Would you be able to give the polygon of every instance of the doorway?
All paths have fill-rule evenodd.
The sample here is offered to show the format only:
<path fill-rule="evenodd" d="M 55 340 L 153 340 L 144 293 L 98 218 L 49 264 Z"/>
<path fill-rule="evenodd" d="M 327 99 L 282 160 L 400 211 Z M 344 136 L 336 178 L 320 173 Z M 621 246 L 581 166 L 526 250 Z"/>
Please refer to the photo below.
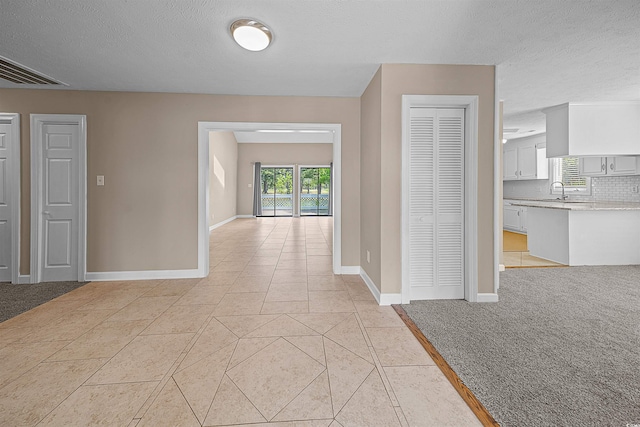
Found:
<path fill-rule="evenodd" d="M 307 132 L 321 132 L 331 138 L 326 142 L 332 144 L 333 176 L 331 189 L 333 217 L 332 239 L 333 245 L 332 251 L 333 256 L 332 267 L 334 274 L 343 274 L 342 255 L 341 198 L 341 124 L 312 123 L 216 122 L 198 122 L 198 129 L 198 273 L 199 277 L 207 277 L 209 270 L 209 227 L 208 223 L 209 213 L 209 133 L 213 131 L 259 131 L 264 132 L 265 129 Z"/>
<path fill-rule="evenodd" d="M 31 283 L 58 281 L 81 281 L 85 279 L 86 265 L 86 115 L 47 115 L 31 114 L 31 121 L 31 265 Z"/>
<path fill-rule="evenodd" d="M 299 198 L 299 208 L 300 216 L 331 216 L 331 166 L 300 166 L 299 177 L 299 187 L 300 191 Z"/>
<path fill-rule="evenodd" d="M 459 95 L 402 95 L 402 276 L 401 299 L 404 304 L 416 299 L 465 299 L 472 302 L 478 301 L 477 230 L 477 186 L 475 182 L 478 171 L 477 139 L 478 131 L 478 97 Z"/>
<path fill-rule="evenodd" d="M 293 216 L 293 197 L 294 191 L 293 166 L 263 166 L 260 168 L 261 198 L 261 214 L 257 216 L 266 217 L 280 217 Z"/>
<path fill-rule="evenodd" d="M 20 202 L 20 122 L 18 114 L 10 113 L 0 113 L 0 282 L 7 282 L 18 283 L 19 269 L 19 218 L 20 212 L 19 208 Z"/>

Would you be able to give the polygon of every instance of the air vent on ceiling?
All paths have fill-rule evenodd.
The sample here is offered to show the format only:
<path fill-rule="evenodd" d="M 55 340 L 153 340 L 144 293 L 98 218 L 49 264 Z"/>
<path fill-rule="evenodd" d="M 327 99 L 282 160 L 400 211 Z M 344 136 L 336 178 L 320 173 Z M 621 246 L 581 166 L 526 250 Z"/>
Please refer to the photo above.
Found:
<path fill-rule="evenodd" d="M 63 83 L 55 80 L 51 78 L 5 58 L 0 56 L 0 78 L 17 84 L 38 85 L 66 85 Z"/>

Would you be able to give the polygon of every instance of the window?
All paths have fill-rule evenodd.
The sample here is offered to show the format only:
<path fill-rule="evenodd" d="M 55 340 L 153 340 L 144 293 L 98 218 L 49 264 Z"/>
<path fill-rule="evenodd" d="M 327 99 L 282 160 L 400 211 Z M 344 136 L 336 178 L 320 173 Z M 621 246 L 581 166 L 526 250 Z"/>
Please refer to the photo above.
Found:
<path fill-rule="evenodd" d="M 591 195 L 591 185 L 590 178 L 586 177 L 580 176 L 579 171 L 578 157 L 566 157 L 564 158 L 556 158 L 552 159 L 552 182 L 561 181 L 564 185 L 565 194 L 568 195 L 574 194 L 585 195 Z M 553 184 L 552 189 L 552 194 L 562 194 L 562 186 L 558 184 Z"/>

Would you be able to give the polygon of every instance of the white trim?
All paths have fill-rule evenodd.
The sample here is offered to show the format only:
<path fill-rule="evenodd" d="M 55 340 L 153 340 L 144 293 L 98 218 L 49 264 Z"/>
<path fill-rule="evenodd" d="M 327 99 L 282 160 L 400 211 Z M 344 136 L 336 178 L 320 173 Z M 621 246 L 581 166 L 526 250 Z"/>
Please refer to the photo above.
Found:
<path fill-rule="evenodd" d="M 182 270 L 157 270 L 135 271 L 94 272 L 87 272 L 85 275 L 85 281 L 111 281 L 134 280 L 174 279 L 191 278 L 199 278 L 201 277 L 199 269 L 186 269 Z"/>
<path fill-rule="evenodd" d="M 243 219 L 256 218 L 255 216 L 251 215 L 236 215 L 236 218 L 239 219 Z"/>
<path fill-rule="evenodd" d="M 401 304 L 402 300 L 402 293 L 380 293 L 380 292 L 373 281 L 368 275 L 364 269 L 360 268 L 360 275 L 379 305 L 384 306 L 395 304 Z"/>
<path fill-rule="evenodd" d="M 477 301 L 475 301 L 481 303 L 490 302 L 498 302 L 499 298 L 497 293 L 478 293 L 477 296 Z"/>
<path fill-rule="evenodd" d="M 209 230 L 210 232 L 217 228 L 218 228 L 228 223 L 233 221 L 239 217 L 237 215 L 227 219 L 210 226 L 209 225 Z"/>
<path fill-rule="evenodd" d="M 402 294 L 400 293 L 383 293 L 380 297 L 379 305 L 384 306 L 386 306 L 394 304 L 401 304 L 402 302 Z"/>
<path fill-rule="evenodd" d="M 504 270 L 506 269 L 504 264 L 499 264 L 498 269 L 499 273 L 500 272 L 506 271 Z"/>
<path fill-rule="evenodd" d="M 478 96 L 460 95 L 402 95 L 402 185 L 401 228 L 402 272 L 401 303 L 410 303 L 409 258 L 409 185 L 410 181 L 408 164 L 409 160 L 409 135 L 408 128 L 410 107 L 456 107 L 465 109 L 465 187 L 464 202 L 465 210 L 464 214 L 465 228 L 464 237 L 465 241 L 464 264 L 465 277 L 464 284 L 466 301 L 475 302 L 477 298 L 478 273 L 477 258 L 477 209 L 478 197 L 476 184 L 478 173 L 478 153 L 477 149 L 479 100 Z"/>
<path fill-rule="evenodd" d="M 360 272 L 359 274 L 378 303 L 379 304 L 381 305 L 381 296 L 380 292 L 373 281 L 368 275 L 364 269 L 360 268 Z"/>
<path fill-rule="evenodd" d="M 361 266 L 341 266 L 341 273 L 339 274 L 346 275 L 360 275 L 361 270 Z"/>
<path fill-rule="evenodd" d="M 333 175 L 331 192 L 332 196 L 333 224 L 333 266 L 334 274 L 342 274 L 342 238 L 341 203 L 341 191 L 342 187 L 341 176 L 341 124 L 335 124 L 330 126 L 334 133 L 333 156 L 332 162 L 333 166 L 332 171 Z"/>
<path fill-rule="evenodd" d="M 78 281 L 86 281 L 86 234 L 87 194 L 86 190 L 87 174 L 86 149 L 87 133 L 86 115 L 44 114 L 30 114 L 30 125 L 31 139 L 30 143 L 31 153 L 31 222 L 30 273 L 31 283 L 39 283 L 41 278 L 40 247 L 41 243 L 40 226 L 40 203 L 42 199 L 40 159 L 42 152 L 42 126 L 49 123 L 79 125 L 79 145 L 78 149 L 79 165 L 78 177 L 79 182 L 78 217 Z"/>
<path fill-rule="evenodd" d="M 30 275 L 18 275 L 17 281 L 14 283 L 19 284 L 31 284 Z"/>
<path fill-rule="evenodd" d="M 502 225 L 500 222 L 500 213 L 503 208 L 503 203 L 501 193 L 503 185 L 502 156 L 503 145 L 500 139 L 500 100 L 498 96 L 498 72 L 497 67 L 494 67 L 494 165 L 493 190 L 494 194 L 493 213 L 493 236 L 494 240 L 493 251 L 493 273 L 494 277 L 493 284 L 493 292 L 497 293 L 499 286 L 499 271 L 503 271 L 498 264 L 500 260 L 500 243 L 502 232 Z"/>
<path fill-rule="evenodd" d="M 0 122 L 10 125 L 10 134 L 8 144 L 9 157 L 7 167 L 7 176 L 11 193 L 10 201 L 11 207 L 10 217 L 11 227 L 11 282 L 15 284 L 19 283 L 20 253 L 20 195 L 21 191 L 20 180 L 20 168 L 21 162 L 20 149 L 21 145 L 20 132 L 20 116 L 16 113 L 0 113 Z"/>
<path fill-rule="evenodd" d="M 297 130 L 314 129 L 329 130 L 333 132 L 333 154 L 334 178 L 332 183 L 333 207 L 333 268 L 334 274 L 342 274 L 341 228 L 341 124 L 329 124 L 315 123 L 311 124 L 297 123 L 261 123 L 239 122 L 211 122 L 199 121 L 198 126 L 198 264 L 197 268 L 203 278 L 209 273 L 209 228 L 208 224 L 209 210 L 209 131 L 249 131 L 263 129 L 290 129 Z M 238 218 L 245 217 L 238 214 Z"/>

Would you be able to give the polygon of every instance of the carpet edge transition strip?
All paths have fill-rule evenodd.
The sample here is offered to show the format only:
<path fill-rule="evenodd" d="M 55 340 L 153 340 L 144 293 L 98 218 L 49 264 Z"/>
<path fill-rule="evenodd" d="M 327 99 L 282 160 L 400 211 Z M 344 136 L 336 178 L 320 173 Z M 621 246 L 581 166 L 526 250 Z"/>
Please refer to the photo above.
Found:
<path fill-rule="evenodd" d="M 484 426 L 488 426 L 499 427 L 499 425 L 485 407 L 476 397 L 473 393 L 461 380 L 446 361 L 407 314 L 403 308 L 399 305 L 393 303 L 392 307 L 421 344 L 453 386 Z"/>

